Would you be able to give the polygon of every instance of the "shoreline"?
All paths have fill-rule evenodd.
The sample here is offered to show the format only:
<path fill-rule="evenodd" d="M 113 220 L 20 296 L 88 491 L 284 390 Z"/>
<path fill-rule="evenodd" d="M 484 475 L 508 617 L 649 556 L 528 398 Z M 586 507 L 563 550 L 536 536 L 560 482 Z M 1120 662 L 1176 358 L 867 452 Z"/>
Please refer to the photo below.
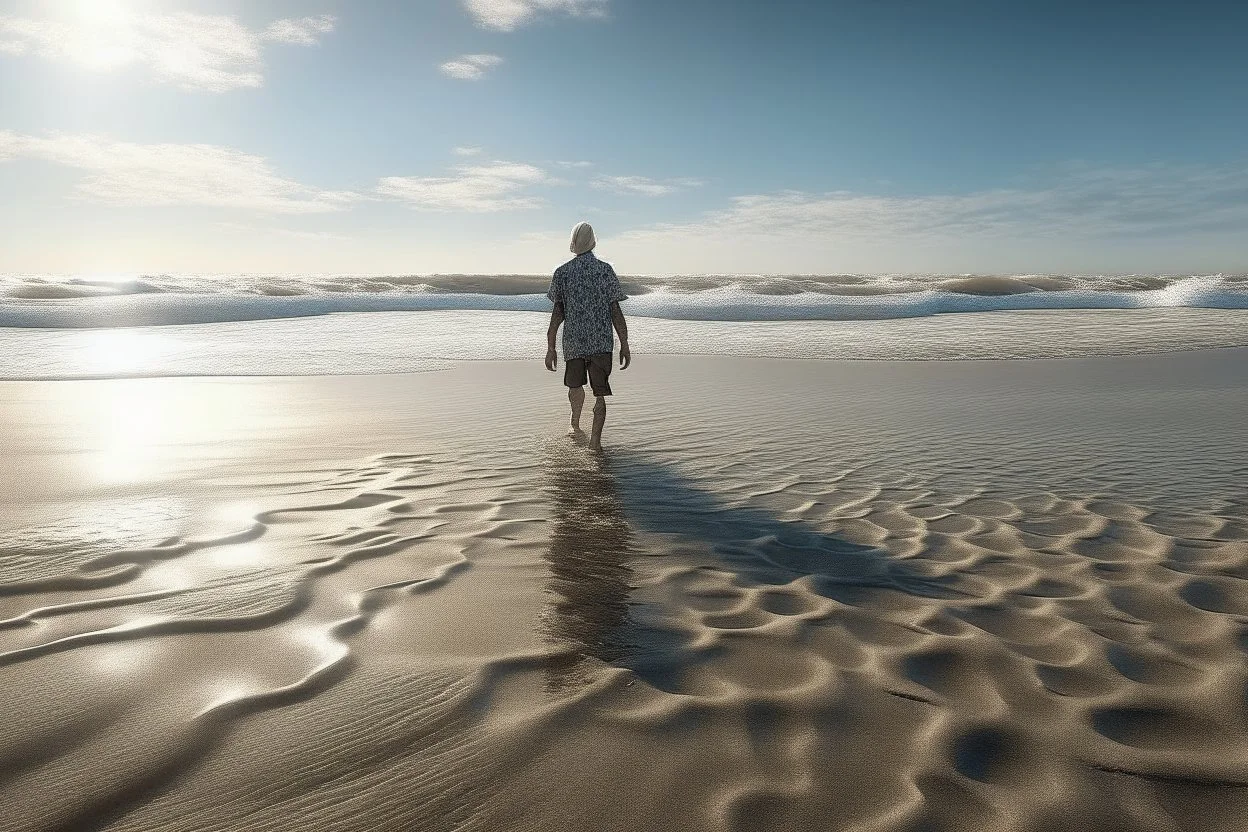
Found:
<path fill-rule="evenodd" d="M 0 379 L 208 376 L 383 375 L 440 368 L 461 360 L 509 361 L 531 358 L 547 326 L 548 315 L 531 312 L 457 311 L 352 313 L 279 320 L 125 328 L 33 329 L 0 328 Z M 1248 311 L 1157 309 L 1149 310 L 1023 311 L 948 315 L 880 321 L 681 321 L 636 317 L 630 319 L 630 340 L 637 355 L 665 356 L 714 354 L 743 358 L 870 360 L 1006 360 L 1166 354 L 1212 349 L 1248 348 Z"/>
<path fill-rule="evenodd" d="M 1104 362 L 1132 359 L 1148 360 L 1173 356 L 1198 354 L 1248 360 L 1248 346 L 1197 347 L 1156 352 L 1138 352 L 1074 356 L 978 358 L 870 358 L 823 356 L 783 356 L 727 355 L 715 353 L 645 353 L 642 358 L 706 360 L 716 362 L 800 362 L 859 365 L 912 364 L 930 364 L 989 365 L 1002 363 L 1019 364 L 1062 364 L 1074 362 Z M 389 378 L 461 370 L 485 363 L 523 367 L 542 362 L 539 356 L 534 358 L 427 359 L 445 365 L 418 370 L 398 370 L 381 372 L 296 374 L 230 374 L 214 373 L 151 375 L 104 375 L 46 378 L 0 378 L 0 384 L 38 384 L 43 383 L 166 380 L 210 381 L 216 379 L 227 381 L 271 380 L 280 381 L 302 381 L 324 378 Z M 559 370 L 564 362 L 561 356 Z"/>

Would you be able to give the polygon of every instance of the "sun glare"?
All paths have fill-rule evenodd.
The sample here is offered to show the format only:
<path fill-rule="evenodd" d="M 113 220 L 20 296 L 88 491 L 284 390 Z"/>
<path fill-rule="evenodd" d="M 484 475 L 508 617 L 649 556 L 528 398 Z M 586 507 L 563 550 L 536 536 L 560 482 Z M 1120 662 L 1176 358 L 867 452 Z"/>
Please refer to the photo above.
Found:
<path fill-rule="evenodd" d="M 161 333 L 147 329 L 98 329 L 86 334 L 82 348 L 82 358 L 93 374 L 109 376 L 141 375 L 159 364 L 159 360 L 169 352 L 168 343 Z"/>
<path fill-rule="evenodd" d="M 130 62 L 136 58 L 135 39 L 133 27 L 133 13 L 123 0 L 79 0 L 74 4 L 72 17 L 74 24 L 69 50 L 77 62 L 88 69 L 98 71 L 110 70 Z"/>
<path fill-rule="evenodd" d="M 223 460 L 252 456 L 250 451 L 239 453 L 238 439 L 270 425 L 289 424 L 282 397 L 269 395 L 260 387 L 248 384 L 236 385 L 191 384 L 169 379 L 115 379 L 106 383 L 91 383 L 65 388 L 64 415 L 72 430 L 83 438 L 84 452 L 74 456 L 76 472 L 89 478 L 92 485 L 131 486 L 222 464 Z M 254 505 L 240 502 L 227 508 L 208 522 L 203 530 L 211 534 L 231 533 L 250 526 L 260 509 Z M 239 555 L 250 559 L 252 553 Z"/>
<path fill-rule="evenodd" d="M 168 400 L 152 385 L 135 384 L 106 397 L 96 415 L 100 441 L 93 459 L 93 467 L 98 477 L 109 483 L 134 482 L 155 474 L 159 469 L 162 456 L 168 453 L 166 446 L 177 429 L 175 414 L 168 412 Z"/>
<path fill-rule="evenodd" d="M 129 11 L 123 0 L 79 0 L 75 4 L 75 13 L 78 19 L 86 23 L 115 22 L 125 17 Z"/>

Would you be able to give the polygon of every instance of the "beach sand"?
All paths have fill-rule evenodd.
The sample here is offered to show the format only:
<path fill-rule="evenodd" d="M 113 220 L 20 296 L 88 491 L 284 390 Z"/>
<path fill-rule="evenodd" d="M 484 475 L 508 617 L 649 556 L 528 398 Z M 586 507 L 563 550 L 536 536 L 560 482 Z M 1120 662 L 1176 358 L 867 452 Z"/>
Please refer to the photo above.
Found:
<path fill-rule="evenodd" d="M 1153 356 L 1036 361 L 870 362 L 642 356 L 617 376 L 601 459 L 564 436 L 564 391 L 539 362 L 462 362 L 442 371 L 390 376 L 10 382 L 0 384 L 0 450 L 9 465 L 0 530 L 0 830 L 1046 830 L 1245 830 L 1248 815 L 1248 350 L 1218 350 Z"/>

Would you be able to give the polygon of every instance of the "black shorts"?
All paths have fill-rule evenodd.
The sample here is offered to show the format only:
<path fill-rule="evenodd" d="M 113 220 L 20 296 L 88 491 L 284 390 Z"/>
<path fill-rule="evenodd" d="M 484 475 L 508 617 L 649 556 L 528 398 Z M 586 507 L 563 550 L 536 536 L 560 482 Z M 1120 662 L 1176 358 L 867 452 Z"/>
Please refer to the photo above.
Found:
<path fill-rule="evenodd" d="M 564 385 L 570 388 L 583 387 L 588 379 L 594 396 L 609 396 L 613 394 L 608 380 L 612 370 L 613 354 L 608 352 L 573 359 L 565 362 Z"/>

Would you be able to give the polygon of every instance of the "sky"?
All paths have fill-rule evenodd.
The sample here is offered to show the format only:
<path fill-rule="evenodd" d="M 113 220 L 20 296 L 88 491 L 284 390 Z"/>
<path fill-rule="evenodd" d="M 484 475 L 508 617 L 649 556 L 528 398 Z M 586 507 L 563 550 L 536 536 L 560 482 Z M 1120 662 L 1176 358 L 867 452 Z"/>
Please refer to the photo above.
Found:
<path fill-rule="evenodd" d="M 545 273 L 567 258 L 567 232 L 582 218 L 598 229 L 599 253 L 624 273 L 1075 273 L 1248 271 L 1248 4 L 1195 2 L 847 2 L 643 0 L 0 0 L 0 272 L 130 273 Z"/>

